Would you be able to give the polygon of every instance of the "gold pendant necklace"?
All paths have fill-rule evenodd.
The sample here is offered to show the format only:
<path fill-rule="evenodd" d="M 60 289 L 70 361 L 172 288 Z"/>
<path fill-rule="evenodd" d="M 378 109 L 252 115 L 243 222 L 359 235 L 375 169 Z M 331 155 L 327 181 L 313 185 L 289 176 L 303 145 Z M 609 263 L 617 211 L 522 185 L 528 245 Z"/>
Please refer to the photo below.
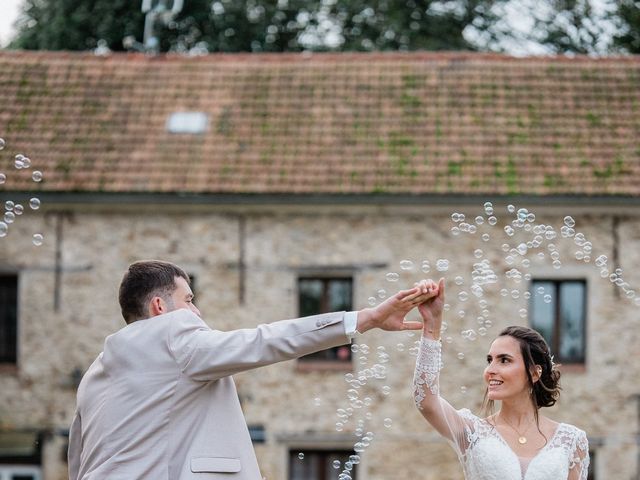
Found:
<path fill-rule="evenodd" d="M 526 444 L 528 440 L 527 440 L 526 436 L 519 432 L 511 423 L 506 420 L 506 418 L 502 418 L 508 426 L 509 426 L 517 433 L 518 437 L 518 443 L 522 445 Z M 528 430 L 532 422 L 529 422 L 529 423 L 524 431 L 525 434 Z"/>

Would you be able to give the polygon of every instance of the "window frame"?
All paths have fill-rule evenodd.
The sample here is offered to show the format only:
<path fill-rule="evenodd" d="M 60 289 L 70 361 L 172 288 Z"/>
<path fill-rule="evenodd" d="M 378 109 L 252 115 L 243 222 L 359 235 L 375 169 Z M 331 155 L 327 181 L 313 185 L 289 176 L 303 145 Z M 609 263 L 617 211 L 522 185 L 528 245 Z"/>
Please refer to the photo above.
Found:
<path fill-rule="evenodd" d="M 4 271 L 0 271 L 0 283 L 3 287 L 6 280 L 12 279 L 15 283 L 15 324 L 13 329 L 15 337 L 14 336 L 13 354 L 12 358 L 4 358 L 0 355 L 0 372 L 14 371 L 17 367 L 20 353 L 19 350 L 19 284 L 20 280 L 18 272 Z M 1 328 L 4 328 L 4 317 L 0 321 Z"/>
<path fill-rule="evenodd" d="M 323 460 L 332 455 L 344 456 L 347 460 L 352 455 L 356 454 L 353 449 L 336 447 L 328 448 L 314 448 L 312 447 L 298 448 L 289 447 L 288 451 L 287 472 L 287 480 L 291 480 L 292 470 L 292 466 L 295 462 L 306 461 L 309 455 L 320 455 L 322 460 Z M 314 473 L 322 476 L 317 476 L 317 480 L 325 480 L 327 472 L 324 466 L 329 464 L 325 461 L 321 461 L 319 464 L 321 470 Z M 358 464 L 354 464 L 350 473 L 353 480 L 357 480 L 358 476 Z M 336 476 L 344 470 L 344 462 L 341 462 L 341 469 L 335 470 Z M 297 457 L 302 452 L 306 457 L 302 460 Z M 310 480 L 316 480 L 315 478 Z"/>
<path fill-rule="evenodd" d="M 314 314 L 302 313 L 301 282 L 306 281 L 322 281 L 322 296 L 320 300 L 320 311 L 315 314 L 319 314 L 331 312 L 329 291 L 331 282 L 336 281 L 344 282 L 348 281 L 350 285 L 350 305 L 349 310 L 353 309 L 354 299 L 354 275 L 349 273 L 323 272 L 305 272 L 298 275 L 296 281 L 296 288 L 297 310 L 299 318 L 300 317 Z M 314 354 L 307 355 L 299 358 L 296 363 L 299 370 L 352 370 L 353 366 L 353 356 L 350 348 L 347 345 L 348 351 L 348 358 L 344 360 L 336 358 L 323 358 L 313 357 Z M 345 348 L 345 345 L 336 347 L 326 350 L 336 350 L 341 348 Z"/>
<path fill-rule="evenodd" d="M 556 362 L 563 365 L 580 367 L 587 365 L 588 351 L 587 347 L 588 323 L 588 282 L 587 278 L 581 277 L 566 277 L 560 278 L 541 275 L 530 280 L 530 287 L 531 297 L 529 305 L 529 324 L 531 328 L 536 329 L 534 322 L 534 308 L 533 299 L 537 288 L 536 283 L 550 283 L 554 286 L 552 294 L 555 301 L 555 306 L 553 314 L 553 318 L 552 341 L 549 342 L 549 346 Z M 560 289 L 561 284 L 569 282 L 579 283 L 583 285 L 584 293 L 582 301 L 583 312 L 582 339 L 581 349 L 582 353 L 580 360 L 569 360 L 562 358 L 560 347 L 562 332 Z"/>

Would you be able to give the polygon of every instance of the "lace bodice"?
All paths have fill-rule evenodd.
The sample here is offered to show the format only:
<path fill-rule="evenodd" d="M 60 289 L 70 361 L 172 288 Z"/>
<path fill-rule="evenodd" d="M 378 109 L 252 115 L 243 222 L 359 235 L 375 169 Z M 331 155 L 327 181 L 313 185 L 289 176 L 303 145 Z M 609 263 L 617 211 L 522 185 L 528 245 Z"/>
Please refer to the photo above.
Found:
<path fill-rule="evenodd" d="M 442 367 L 440 341 L 422 338 L 414 376 L 414 396 L 416 404 L 426 418 L 438 432 L 448 439 L 458 455 L 464 471 L 466 480 L 586 480 L 589 466 L 588 444 L 585 432 L 569 424 L 561 423 L 547 443 L 533 458 L 521 458 L 516 455 L 493 425 L 486 420 L 476 416 L 467 409 L 456 410 L 439 395 L 439 373 Z"/>
<path fill-rule="evenodd" d="M 561 423 L 546 445 L 532 459 L 519 458 L 494 427 L 489 422 L 474 415 L 467 408 L 457 412 L 465 423 L 465 436 L 469 444 L 461 459 L 467 480 L 556 480 L 569 478 L 570 469 L 579 468 L 580 474 L 576 479 L 583 480 L 587 478 L 588 464 L 588 445 L 585 433 L 572 425 Z"/>

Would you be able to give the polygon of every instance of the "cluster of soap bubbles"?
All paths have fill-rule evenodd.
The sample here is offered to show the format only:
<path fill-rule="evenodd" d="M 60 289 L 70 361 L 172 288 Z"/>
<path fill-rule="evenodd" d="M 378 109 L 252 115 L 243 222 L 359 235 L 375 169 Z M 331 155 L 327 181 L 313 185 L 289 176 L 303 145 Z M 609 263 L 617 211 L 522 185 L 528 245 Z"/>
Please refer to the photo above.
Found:
<path fill-rule="evenodd" d="M 442 325 L 443 342 L 458 347 L 455 357 L 464 363 L 466 357 L 466 345 L 486 336 L 494 325 L 487 292 L 492 289 L 505 301 L 513 301 L 517 306 L 514 310 L 520 318 L 526 319 L 529 313 L 526 306 L 533 296 L 550 305 L 553 300 L 552 293 L 541 286 L 529 291 L 528 282 L 532 279 L 531 266 L 546 264 L 557 270 L 569 262 L 592 263 L 599 271 L 600 275 L 622 290 L 625 296 L 640 306 L 640 295 L 624 280 L 622 269 L 610 267 L 607 255 L 595 253 L 593 245 L 582 232 L 576 231 L 576 221 L 570 216 L 565 216 L 559 229 L 553 226 L 536 221 L 536 215 L 527 209 L 508 204 L 504 218 L 490 202 L 485 202 L 482 215 L 468 215 L 458 212 L 452 213 L 450 234 L 454 237 L 469 236 L 479 238 L 480 242 L 470 250 L 467 258 L 473 258 L 472 269 L 468 271 L 468 263 L 463 267 L 459 264 L 466 256 L 456 251 L 456 258 L 401 259 L 398 270 L 386 273 L 385 278 L 393 292 L 402 286 L 402 282 L 415 281 L 415 275 L 434 273 L 452 272 L 453 280 L 448 283 L 447 299 L 451 302 L 444 305 L 444 310 L 452 313 Z M 358 438 L 354 445 L 357 460 L 352 459 L 343 466 L 337 459 L 334 463 L 335 470 L 343 469 L 339 479 L 351 480 L 351 469 L 374 439 L 374 428 L 367 423 L 374 418 L 369 407 L 377 401 L 384 401 L 393 391 L 385 382 L 391 356 L 383 344 L 374 350 L 365 344 L 353 344 L 352 348 L 359 370 L 345 375 L 347 405 L 337 409 L 336 431 L 353 430 Z M 408 332 L 408 341 L 398 342 L 390 353 L 412 357 L 418 356 L 419 343 L 414 332 Z M 556 243 L 571 241 L 576 245 L 575 259 L 563 259 Z M 389 296 L 386 288 L 379 288 L 368 299 L 369 306 L 375 306 Z M 490 251 L 481 247 L 490 241 L 501 247 Z M 384 428 L 391 428 L 394 422 L 390 417 L 381 421 Z M 469 389 L 463 385 L 459 391 L 465 396 Z M 383 395 L 372 394 L 371 390 Z"/>
<path fill-rule="evenodd" d="M 0 238 L 6 237 L 9 233 L 10 227 L 18 218 L 25 213 L 25 207 L 21 204 L 7 199 L 4 204 L 4 210 L 0 222 Z M 16 170 L 28 170 L 32 165 L 32 160 L 23 154 L 17 154 L 14 158 L 14 166 Z M 32 238 L 32 243 L 36 246 L 41 246 L 45 240 L 41 233 L 35 233 Z M 34 170 L 31 175 L 32 182 L 40 183 L 44 178 L 42 172 L 38 170 Z M 29 199 L 29 208 L 32 210 L 38 210 L 41 205 L 41 201 L 36 197 Z M 4 185 L 7 180 L 7 175 L 0 171 L 0 185 Z M 0 152 L 6 147 L 6 141 L 0 137 Z"/>
<path fill-rule="evenodd" d="M 371 424 L 374 420 L 372 409 L 392 393 L 392 388 L 386 383 L 388 372 L 387 366 L 390 362 L 393 352 L 389 352 L 384 345 L 377 346 L 375 350 L 365 343 L 354 343 L 350 347 L 359 370 L 352 373 L 345 373 L 344 378 L 346 386 L 346 404 L 337 408 L 335 428 L 336 432 L 352 431 L 357 438 L 353 446 L 354 454 L 343 464 L 338 459 L 333 462 L 333 468 L 340 471 L 338 478 L 344 480 L 352 479 L 353 466 L 360 463 L 361 456 L 373 442 L 375 438 L 374 428 Z M 418 356 L 419 341 L 415 339 L 415 333 L 409 332 L 409 341 L 407 346 L 404 342 L 397 343 L 394 350 L 403 354 L 407 353 L 411 356 Z M 391 429 L 393 425 L 393 419 L 389 417 L 384 417 L 381 422 L 384 429 Z M 386 298 L 387 294 L 386 289 L 379 289 L 373 297 L 376 301 Z"/>

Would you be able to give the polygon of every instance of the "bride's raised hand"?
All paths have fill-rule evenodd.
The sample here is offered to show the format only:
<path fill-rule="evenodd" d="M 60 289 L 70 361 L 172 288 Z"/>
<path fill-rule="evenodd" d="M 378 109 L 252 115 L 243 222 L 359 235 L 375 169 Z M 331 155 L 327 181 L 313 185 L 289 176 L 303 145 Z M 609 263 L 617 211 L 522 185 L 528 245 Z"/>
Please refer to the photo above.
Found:
<path fill-rule="evenodd" d="M 437 295 L 430 298 L 418 305 L 418 309 L 423 321 L 423 334 L 434 339 L 439 339 L 442 321 L 442 316 L 445 300 L 445 285 L 444 278 L 441 278 L 437 285 L 431 280 L 426 281 L 431 290 L 437 291 Z"/>

